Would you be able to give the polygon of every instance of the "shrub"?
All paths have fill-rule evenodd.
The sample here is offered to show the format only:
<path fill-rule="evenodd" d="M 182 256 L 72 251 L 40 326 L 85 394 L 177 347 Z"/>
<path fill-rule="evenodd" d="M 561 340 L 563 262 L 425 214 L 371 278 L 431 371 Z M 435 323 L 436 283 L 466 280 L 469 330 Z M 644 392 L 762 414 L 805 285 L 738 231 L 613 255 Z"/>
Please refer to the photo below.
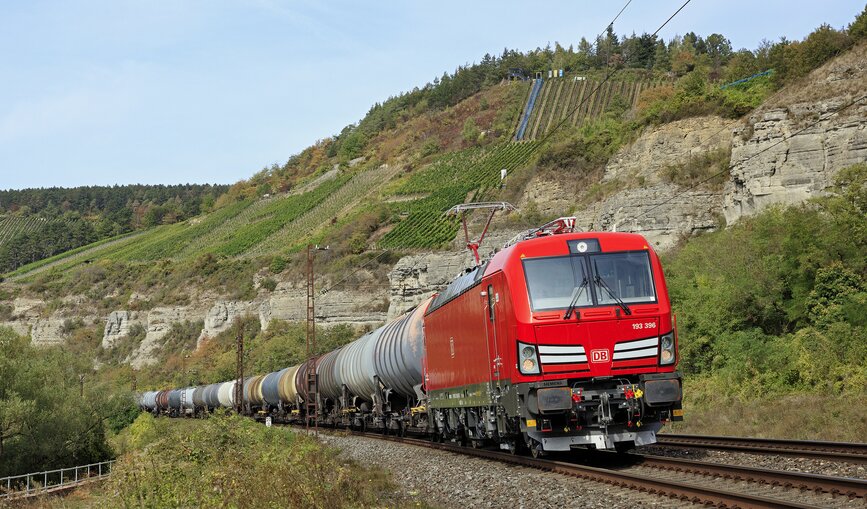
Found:
<path fill-rule="evenodd" d="M 278 255 L 273 258 L 269 267 L 270 272 L 273 274 L 278 274 L 284 271 L 287 264 L 287 260 L 283 257 Z"/>
<path fill-rule="evenodd" d="M 287 504 L 300 508 L 332 508 L 380 506 L 379 497 L 393 488 L 382 474 L 359 467 L 338 456 L 336 451 L 325 447 L 313 439 L 297 434 L 286 428 L 266 427 L 241 416 L 211 416 L 203 421 L 173 421 L 163 424 L 162 420 L 143 416 L 130 427 L 136 446 L 151 445 L 125 455 L 117 463 L 105 491 L 106 495 L 98 499 L 97 505 L 104 507 L 281 507 Z"/>
<path fill-rule="evenodd" d="M 471 145 L 477 143 L 481 135 L 481 131 L 476 124 L 475 120 L 471 117 L 468 117 L 464 123 L 461 133 L 462 138 L 466 143 Z"/>
<path fill-rule="evenodd" d="M 726 147 L 706 152 L 696 156 L 692 156 L 684 163 L 666 167 L 661 173 L 664 180 L 685 187 L 691 187 L 703 183 L 712 188 L 720 188 L 728 179 L 728 173 L 730 157 L 730 148 Z"/>
<path fill-rule="evenodd" d="M 272 292 L 276 289 L 277 285 L 277 281 L 272 278 L 269 277 L 267 278 L 262 279 L 261 284 L 260 282 L 261 286 L 267 290 Z"/>

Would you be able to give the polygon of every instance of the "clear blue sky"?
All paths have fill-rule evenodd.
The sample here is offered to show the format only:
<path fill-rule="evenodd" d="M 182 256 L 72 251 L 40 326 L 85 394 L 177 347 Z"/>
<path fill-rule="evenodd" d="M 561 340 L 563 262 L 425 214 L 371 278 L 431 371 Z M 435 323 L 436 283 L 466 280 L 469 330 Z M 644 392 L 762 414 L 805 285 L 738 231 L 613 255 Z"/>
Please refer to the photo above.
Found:
<path fill-rule="evenodd" d="M 423 84 L 455 66 L 479 60 L 487 52 L 498 54 L 506 47 L 526 50 L 558 41 L 565 46 L 597 35 L 624 3 L 579 0 L 546 2 L 512 1 L 282 1 L 125 1 L 121 0 L 1 2 L 0 14 L 0 188 L 142 183 L 231 183 L 248 177 L 266 165 L 285 162 L 291 154 L 361 118 L 373 103 Z M 729 37 L 735 47 L 755 48 L 762 39 L 800 39 L 823 22 L 845 27 L 865 6 L 864 0 L 728 0 L 694 0 L 661 34 L 666 38 L 692 30 L 702 35 L 717 32 Z M 634 0 L 615 25 L 618 35 L 654 30 L 683 0 Z"/>

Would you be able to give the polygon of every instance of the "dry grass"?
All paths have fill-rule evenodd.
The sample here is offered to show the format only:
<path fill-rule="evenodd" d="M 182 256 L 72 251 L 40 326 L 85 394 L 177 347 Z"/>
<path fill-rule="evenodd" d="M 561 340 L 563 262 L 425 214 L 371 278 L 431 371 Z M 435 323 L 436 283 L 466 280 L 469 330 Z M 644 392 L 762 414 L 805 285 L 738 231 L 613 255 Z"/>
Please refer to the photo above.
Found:
<path fill-rule="evenodd" d="M 803 78 L 787 86 L 769 98 L 755 111 L 757 113 L 799 103 L 814 103 L 842 96 L 857 97 L 867 94 L 867 40 L 863 42 L 837 57 L 832 59 Z"/>
<path fill-rule="evenodd" d="M 685 421 L 673 424 L 667 430 L 677 433 L 742 436 L 769 438 L 863 442 L 867 433 L 867 408 L 862 402 L 864 397 L 856 398 L 818 394 L 795 394 L 769 399 L 744 401 L 733 399 L 721 399 L 708 406 L 696 407 L 685 400 Z"/>

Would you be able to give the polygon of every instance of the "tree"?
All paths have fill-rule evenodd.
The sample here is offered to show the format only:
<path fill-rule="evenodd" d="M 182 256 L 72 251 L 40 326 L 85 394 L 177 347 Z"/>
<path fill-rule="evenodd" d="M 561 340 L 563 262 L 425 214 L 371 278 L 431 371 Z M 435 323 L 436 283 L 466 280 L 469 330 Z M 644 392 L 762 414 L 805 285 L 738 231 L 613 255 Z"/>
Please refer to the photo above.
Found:
<path fill-rule="evenodd" d="M 577 52 L 575 59 L 574 68 L 577 70 L 586 70 L 591 67 L 594 56 L 593 47 L 585 37 L 582 37 L 578 44 Z"/>
<path fill-rule="evenodd" d="M 666 71 L 671 70 L 671 61 L 669 53 L 665 43 L 661 40 L 658 40 L 655 46 L 653 60 L 653 68 L 657 70 Z"/>
<path fill-rule="evenodd" d="M 847 33 L 853 42 L 858 41 L 867 37 L 867 6 L 848 27 Z"/>
<path fill-rule="evenodd" d="M 35 402 L 23 400 L 18 394 L 10 391 L 4 399 L 0 400 L 0 460 L 4 459 L 4 442 L 23 435 L 26 430 L 27 424 L 31 417 L 35 409 Z"/>
<path fill-rule="evenodd" d="M 476 123 L 473 117 L 468 117 L 465 122 L 461 131 L 462 137 L 465 142 L 469 144 L 473 144 L 477 143 L 481 135 L 481 132 Z"/>
<path fill-rule="evenodd" d="M 707 53 L 715 70 L 718 70 L 722 65 L 726 63 L 732 53 L 732 49 L 730 41 L 720 34 L 715 33 L 710 35 L 706 38 L 706 45 Z"/>

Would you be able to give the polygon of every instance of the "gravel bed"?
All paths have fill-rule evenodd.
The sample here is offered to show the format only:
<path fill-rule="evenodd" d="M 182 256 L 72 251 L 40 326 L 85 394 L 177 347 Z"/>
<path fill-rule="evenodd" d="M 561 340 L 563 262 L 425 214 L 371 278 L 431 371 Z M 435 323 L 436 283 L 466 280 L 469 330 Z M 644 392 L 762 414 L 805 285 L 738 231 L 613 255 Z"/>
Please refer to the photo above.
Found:
<path fill-rule="evenodd" d="M 406 507 L 420 503 L 443 508 L 511 507 L 522 509 L 575 507 L 607 509 L 645 507 L 695 507 L 689 503 L 557 474 L 416 446 L 338 433 L 323 434 L 319 436 L 324 443 L 342 450 L 344 455 L 363 465 L 373 465 L 390 472 L 393 480 L 402 489 L 396 500 Z"/>
<path fill-rule="evenodd" d="M 837 477 L 847 477 L 861 479 L 867 479 L 867 465 L 817 459 L 803 458 L 781 455 L 764 455 L 741 452 L 694 448 L 654 445 L 636 448 L 636 452 L 655 455 L 734 465 L 741 465 L 759 468 L 819 474 Z"/>

